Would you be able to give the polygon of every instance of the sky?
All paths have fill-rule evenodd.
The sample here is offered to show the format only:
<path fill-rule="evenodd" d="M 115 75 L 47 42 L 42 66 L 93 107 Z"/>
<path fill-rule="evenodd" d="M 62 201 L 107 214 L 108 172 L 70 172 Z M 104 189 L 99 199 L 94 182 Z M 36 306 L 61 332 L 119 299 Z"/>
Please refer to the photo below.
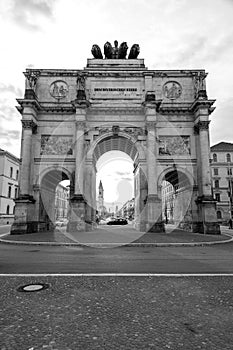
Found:
<path fill-rule="evenodd" d="M 91 58 L 91 48 L 93 44 L 98 44 L 102 49 L 105 42 L 116 40 L 120 43 L 126 41 L 130 47 L 135 43 L 140 44 L 140 53 L 139 58 L 144 58 L 146 66 L 150 69 L 204 69 L 209 73 L 207 79 L 207 91 L 209 98 L 216 99 L 216 109 L 211 116 L 210 133 L 210 141 L 212 145 L 221 141 L 232 142 L 233 112 L 233 0 L 83 0 L 0 0 L 1 61 L 0 68 L 0 148 L 7 150 L 17 156 L 20 156 L 21 118 L 15 107 L 17 105 L 16 98 L 22 98 L 25 84 L 23 72 L 27 68 L 53 68 L 82 69 L 86 64 L 87 58 Z"/>

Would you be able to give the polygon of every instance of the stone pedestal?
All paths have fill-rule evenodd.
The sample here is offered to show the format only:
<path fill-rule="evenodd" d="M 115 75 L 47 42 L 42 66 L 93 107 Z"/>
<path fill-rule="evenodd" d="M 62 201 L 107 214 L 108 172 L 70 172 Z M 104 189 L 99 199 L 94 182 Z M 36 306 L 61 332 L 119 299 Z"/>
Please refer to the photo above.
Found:
<path fill-rule="evenodd" d="M 37 232 L 38 228 L 38 221 L 34 220 L 33 221 L 35 208 L 35 201 L 32 196 L 26 195 L 25 195 L 20 197 L 20 198 L 15 200 L 16 205 L 15 208 L 15 219 L 13 224 L 11 228 L 11 233 L 12 235 L 17 234 L 25 234 Z"/>
<path fill-rule="evenodd" d="M 205 234 L 221 234 L 219 223 L 217 222 L 216 215 L 216 203 L 213 199 L 212 196 L 199 196 L 197 200 L 198 205 L 200 209 L 202 217 L 202 221 L 197 222 L 193 223 L 193 231 Z"/>
<path fill-rule="evenodd" d="M 79 194 L 73 196 L 70 201 L 70 216 L 69 221 L 67 227 L 67 231 L 70 232 L 79 232 L 86 231 L 87 225 L 86 220 L 85 222 L 86 212 L 86 202 L 83 196 L 84 195 Z"/>
<path fill-rule="evenodd" d="M 161 199 L 159 199 L 158 195 L 148 195 L 147 202 L 148 221 L 146 229 L 149 232 L 153 232 L 157 233 L 161 232 L 165 232 L 165 227 L 162 218 L 161 207 L 162 209 Z"/>

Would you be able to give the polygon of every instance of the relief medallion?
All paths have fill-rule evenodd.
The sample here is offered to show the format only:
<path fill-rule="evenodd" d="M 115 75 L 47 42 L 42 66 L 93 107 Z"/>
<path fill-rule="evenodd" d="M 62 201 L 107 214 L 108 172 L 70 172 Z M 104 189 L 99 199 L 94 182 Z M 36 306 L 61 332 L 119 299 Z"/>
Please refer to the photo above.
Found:
<path fill-rule="evenodd" d="M 56 80 L 58 81 L 53 82 L 50 87 L 50 92 L 51 96 L 59 100 L 65 98 L 67 96 L 68 92 L 68 86 L 65 81 L 60 80 Z"/>
<path fill-rule="evenodd" d="M 174 81 L 170 81 L 166 83 L 165 83 L 163 87 L 163 92 L 165 97 L 172 100 L 176 99 L 180 97 L 182 92 L 182 88 L 180 84 L 178 82 Z"/>

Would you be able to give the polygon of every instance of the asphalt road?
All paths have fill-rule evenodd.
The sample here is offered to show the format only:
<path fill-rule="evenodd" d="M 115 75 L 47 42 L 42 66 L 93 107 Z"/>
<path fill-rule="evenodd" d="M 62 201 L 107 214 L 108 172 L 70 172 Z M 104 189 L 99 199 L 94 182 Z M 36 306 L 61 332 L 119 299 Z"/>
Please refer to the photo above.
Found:
<path fill-rule="evenodd" d="M 194 247 L 156 247 L 152 248 L 132 247 L 104 248 L 51 246 L 34 246 L 10 245 L 1 243 L 0 246 L 0 274 L 9 273 L 80 273 L 233 273 L 233 243 Z"/>
<path fill-rule="evenodd" d="M 233 282 L 232 277 L 124 277 L 40 277 L 6 277 L 0 277 L 1 286 L 0 301 L 0 350 L 7 350 L 110 350 L 197 350 L 232 350 L 233 338 L 233 296 L 232 292 Z M 17 288 L 30 283 L 48 283 L 48 288 L 39 292 L 19 292 Z"/>
<path fill-rule="evenodd" d="M 10 231 L 11 225 L 0 225 L 0 236 L 3 234 L 8 233 Z"/>

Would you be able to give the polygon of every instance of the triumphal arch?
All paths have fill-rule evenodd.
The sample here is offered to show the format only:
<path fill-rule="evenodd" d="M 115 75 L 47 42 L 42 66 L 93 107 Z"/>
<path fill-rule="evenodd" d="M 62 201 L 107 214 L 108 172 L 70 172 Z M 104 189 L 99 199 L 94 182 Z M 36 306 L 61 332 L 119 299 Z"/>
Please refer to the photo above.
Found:
<path fill-rule="evenodd" d="M 123 42 L 119 48 L 116 40 L 113 46 L 107 42 L 104 48 L 104 58 L 98 45 L 93 45 L 92 52 L 94 58 L 88 59 L 84 69 L 25 69 L 26 85 L 24 98 L 18 99 L 18 110 L 22 116 L 22 137 L 19 197 L 16 199 L 15 220 L 11 230 L 11 234 L 29 233 L 54 229 L 54 200 L 56 185 L 63 180 L 70 180 L 70 205 L 67 231 L 90 231 L 95 227 L 96 215 L 96 162 L 106 152 L 113 150 L 123 151 L 130 156 L 134 164 L 135 204 L 135 229 L 145 232 L 164 232 L 164 222 L 162 218 L 162 183 L 167 180 L 174 188 L 175 204 L 174 217 L 179 226 L 195 232 L 220 234 L 216 216 L 215 203 L 212 196 L 209 160 L 209 116 L 214 109 L 213 105 L 215 101 L 207 97 L 205 78 L 207 74 L 202 70 L 151 70 L 146 67 L 143 59 L 138 58 L 139 46 L 133 45 L 127 57 L 127 44 Z"/>

